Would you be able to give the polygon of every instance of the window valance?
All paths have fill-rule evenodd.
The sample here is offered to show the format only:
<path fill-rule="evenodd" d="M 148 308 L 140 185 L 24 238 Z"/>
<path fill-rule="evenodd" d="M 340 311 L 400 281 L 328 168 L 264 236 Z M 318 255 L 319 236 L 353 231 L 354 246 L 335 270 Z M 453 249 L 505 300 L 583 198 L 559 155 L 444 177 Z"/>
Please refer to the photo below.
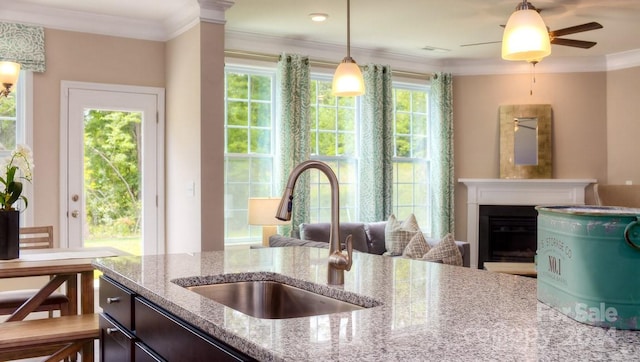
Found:
<path fill-rule="evenodd" d="M 46 68 L 45 63 L 45 55 L 44 28 L 39 26 L 32 26 L 21 24 L 8 23 L 0 22 L 0 60 L 17 62 L 21 64 L 22 69 L 38 72 L 44 72 Z"/>

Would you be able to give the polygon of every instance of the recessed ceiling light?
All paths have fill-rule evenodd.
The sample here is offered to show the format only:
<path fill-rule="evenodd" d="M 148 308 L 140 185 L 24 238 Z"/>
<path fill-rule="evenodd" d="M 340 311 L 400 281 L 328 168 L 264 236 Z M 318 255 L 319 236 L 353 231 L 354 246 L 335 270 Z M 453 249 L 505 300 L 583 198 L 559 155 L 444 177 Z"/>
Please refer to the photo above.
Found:
<path fill-rule="evenodd" d="M 310 17 L 312 21 L 317 22 L 323 22 L 327 20 L 328 16 L 328 14 L 322 13 L 312 13 L 308 15 Z"/>

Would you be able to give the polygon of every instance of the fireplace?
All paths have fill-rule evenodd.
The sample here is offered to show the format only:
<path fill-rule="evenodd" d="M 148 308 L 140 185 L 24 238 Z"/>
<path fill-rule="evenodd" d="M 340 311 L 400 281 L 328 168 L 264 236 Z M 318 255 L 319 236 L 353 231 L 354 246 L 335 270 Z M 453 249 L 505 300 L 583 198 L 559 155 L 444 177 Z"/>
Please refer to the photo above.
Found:
<path fill-rule="evenodd" d="M 484 262 L 533 262 L 537 247 L 537 212 L 534 206 L 522 205 L 479 205 L 479 233 L 478 237 L 479 251 L 478 267 L 483 268 Z"/>
<path fill-rule="evenodd" d="M 500 205 L 523 206 L 530 207 L 540 205 L 584 205 L 585 187 L 598 181 L 594 179 L 463 179 L 458 180 L 467 187 L 467 241 L 470 245 L 470 266 L 477 269 L 480 258 L 479 243 L 480 206 Z"/>

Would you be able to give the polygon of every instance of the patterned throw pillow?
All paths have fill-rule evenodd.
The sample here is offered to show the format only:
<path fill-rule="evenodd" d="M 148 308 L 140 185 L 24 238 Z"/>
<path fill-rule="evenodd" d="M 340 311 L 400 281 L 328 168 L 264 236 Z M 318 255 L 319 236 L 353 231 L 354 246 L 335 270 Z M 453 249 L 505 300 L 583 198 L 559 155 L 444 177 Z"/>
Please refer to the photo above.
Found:
<path fill-rule="evenodd" d="M 455 242 L 454 238 L 451 234 L 447 234 L 440 242 L 425 254 L 422 258 L 423 260 L 440 262 L 451 265 L 462 266 L 463 262 L 462 260 L 462 256 Z"/>
<path fill-rule="evenodd" d="M 392 214 L 387 222 L 385 229 L 385 244 L 387 251 L 384 255 L 399 256 L 403 254 L 405 248 L 416 233 L 422 233 L 414 216 L 412 213 L 405 221 L 401 222 L 396 219 L 395 215 Z"/>
<path fill-rule="evenodd" d="M 420 258 L 424 256 L 431 248 L 425 239 L 422 232 L 418 232 L 410 241 L 404 250 L 403 257 L 406 257 L 414 259 Z"/>

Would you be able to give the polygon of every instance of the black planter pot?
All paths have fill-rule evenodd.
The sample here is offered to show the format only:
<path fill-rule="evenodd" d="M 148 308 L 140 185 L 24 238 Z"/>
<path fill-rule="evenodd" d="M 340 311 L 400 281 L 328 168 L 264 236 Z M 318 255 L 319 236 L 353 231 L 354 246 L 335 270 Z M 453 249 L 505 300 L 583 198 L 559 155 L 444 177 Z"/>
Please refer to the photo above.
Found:
<path fill-rule="evenodd" d="M 0 260 L 4 260 L 15 259 L 19 257 L 19 236 L 20 222 L 19 218 L 20 214 L 19 211 L 13 210 L 11 211 L 0 211 Z"/>

